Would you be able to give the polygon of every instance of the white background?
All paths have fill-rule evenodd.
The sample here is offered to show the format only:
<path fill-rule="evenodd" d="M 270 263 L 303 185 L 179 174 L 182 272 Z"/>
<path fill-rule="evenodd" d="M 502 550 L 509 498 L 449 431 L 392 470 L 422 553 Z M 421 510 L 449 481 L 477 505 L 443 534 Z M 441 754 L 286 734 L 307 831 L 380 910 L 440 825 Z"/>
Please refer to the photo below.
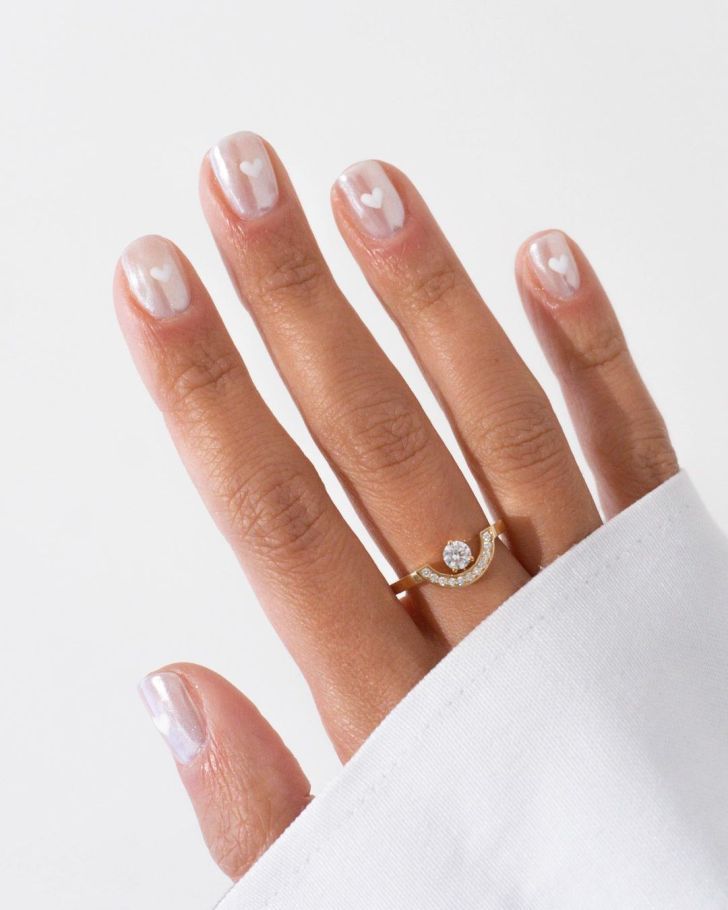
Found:
<path fill-rule="evenodd" d="M 412 175 L 511 336 L 563 410 L 517 300 L 512 275 L 512 253 L 530 232 L 554 225 L 568 229 L 590 255 L 615 302 L 639 363 L 669 422 L 679 454 L 719 517 L 728 513 L 726 383 L 728 195 L 728 8 L 724 0 L 686 2 L 550 0 L 461 0 L 453 3 L 251 0 L 100 3 L 70 0 L 15 4 L 4 12 L 0 43 L 0 236 L 1 503 L 0 896 L 3 906 L 83 910 L 211 907 L 227 884 L 208 858 L 174 767 L 139 704 L 134 683 L 145 672 L 173 659 L 201 661 L 226 675 L 253 698 L 298 755 L 317 789 L 336 771 L 336 761 L 317 723 L 305 685 L 262 618 L 232 556 L 203 510 L 130 363 L 111 310 L 110 285 L 115 258 L 129 240 L 148 231 L 167 234 L 187 252 L 212 290 L 265 396 L 319 466 L 347 515 L 352 514 L 312 446 L 255 333 L 230 289 L 197 205 L 197 167 L 205 148 L 225 133 L 250 128 L 269 138 L 287 164 L 318 235 L 343 286 L 422 397 L 432 401 L 398 337 L 349 260 L 328 211 L 328 187 L 342 167 L 365 156 L 389 159 Z"/>

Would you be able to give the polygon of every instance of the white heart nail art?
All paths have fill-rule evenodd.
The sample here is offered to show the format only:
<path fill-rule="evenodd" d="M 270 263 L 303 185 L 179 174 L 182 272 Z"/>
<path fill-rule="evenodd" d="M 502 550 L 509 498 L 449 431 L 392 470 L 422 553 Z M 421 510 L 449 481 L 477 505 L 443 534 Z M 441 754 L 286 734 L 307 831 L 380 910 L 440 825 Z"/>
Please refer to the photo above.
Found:
<path fill-rule="evenodd" d="M 383 190 L 377 186 L 373 188 L 371 193 L 365 193 L 361 194 L 360 199 L 363 204 L 369 208 L 378 209 L 382 208 L 383 196 Z"/>
<path fill-rule="evenodd" d="M 569 269 L 570 263 L 569 258 L 566 253 L 557 258 L 551 257 L 548 261 L 548 265 L 551 270 L 556 272 L 564 277 Z"/>
<path fill-rule="evenodd" d="M 337 190 L 342 193 L 358 223 L 360 228 L 371 237 L 384 240 L 390 237 L 403 227 L 405 219 L 405 211 L 401 198 L 379 161 L 370 160 L 356 163 L 345 170 L 337 180 Z"/>
<path fill-rule="evenodd" d="M 529 245 L 529 255 L 535 271 L 533 278 L 537 279 L 538 284 L 548 298 L 547 303 L 554 306 L 559 302 L 572 298 L 579 289 L 581 284 L 578 266 L 564 234 L 559 231 L 551 231 L 538 235 Z"/>
<path fill-rule="evenodd" d="M 184 311 L 190 305 L 190 294 L 181 261 L 174 247 L 170 242 L 159 236 L 146 236 L 135 241 L 126 248 L 122 256 L 121 261 L 129 289 L 139 305 L 155 318 L 168 319 Z"/>
<path fill-rule="evenodd" d="M 162 267 L 156 266 L 150 267 L 150 273 L 151 277 L 160 282 L 165 283 L 168 281 L 172 273 L 172 266 L 170 262 L 168 262 Z"/>
<path fill-rule="evenodd" d="M 252 161 L 246 160 L 240 161 L 239 168 L 241 172 L 250 178 L 256 178 L 260 175 L 264 165 L 263 159 L 257 157 Z"/>

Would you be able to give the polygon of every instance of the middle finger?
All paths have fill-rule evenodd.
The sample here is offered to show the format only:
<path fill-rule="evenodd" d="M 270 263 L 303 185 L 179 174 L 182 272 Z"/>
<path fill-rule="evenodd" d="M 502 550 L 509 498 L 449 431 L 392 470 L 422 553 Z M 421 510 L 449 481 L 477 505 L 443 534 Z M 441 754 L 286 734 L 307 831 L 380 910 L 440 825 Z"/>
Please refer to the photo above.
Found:
<path fill-rule="evenodd" d="M 448 537 L 473 538 L 487 523 L 478 500 L 409 388 L 338 289 L 322 257 L 288 179 L 274 153 L 256 135 L 241 132 L 218 143 L 203 164 L 201 187 L 203 208 L 238 291 L 250 309 L 278 367 L 297 402 L 315 439 L 338 473 L 368 527 L 397 572 L 402 575 L 436 556 Z M 505 547 L 500 546 L 486 582 L 455 592 L 424 585 L 414 599 L 433 629 L 451 643 L 458 640 L 527 580 L 527 574 Z"/>

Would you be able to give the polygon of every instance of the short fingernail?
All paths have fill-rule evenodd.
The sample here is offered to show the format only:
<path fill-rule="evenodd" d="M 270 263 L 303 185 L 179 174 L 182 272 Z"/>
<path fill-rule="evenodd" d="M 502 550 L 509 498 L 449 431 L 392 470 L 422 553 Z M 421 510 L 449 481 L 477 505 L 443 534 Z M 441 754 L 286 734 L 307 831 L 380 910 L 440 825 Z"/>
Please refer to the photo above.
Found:
<path fill-rule="evenodd" d="M 380 163 L 376 161 L 365 161 L 352 166 L 342 173 L 337 182 L 338 186 L 343 192 L 364 231 L 376 239 L 385 239 L 393 235 L 403 226 L 405 214 L 403 203 L 397 191 Z"/>
<path fill-rule="evenodd" d="M 186 310 L 190 302 L 190 292 L 180 259 L 174 246 L 164 238 L 148 235 L 137 240 L 128 246 L 122 255 L 121 262 L 130 290 L 139 304 L 156 318 L 163 319 L 172 317 Z"/>
<path fill-rule="evenodd" d="M 244 219 L 251 220 L 259 217 L 272 209 L 278 201 L 278 186 L 275 173 L 265 146 L 256 134 L 249 132 L 240 132 L 221 139 L 207 154 L 214 174 L 223 192 L 234 211 Z"/>
<path fill-rule="evenodd" d="M 181 764 L 189 764 L 198 754 L 205 744 L 207 736 L 204 719 L 192 698 L 183 679 L 178 674 L 170 672 L 161 672 L 149 675 L 142 680 L 139 689 L 142 697 L 155 725 L 166 741 L 176 760 Z"/>
<path fill-rule="evenodd" d="M 539 237 L 530 244 L 529 254 L 544 291 L 551 296 L 562 300 L 572 297 L 580 287 L 580 277 L 578 267 L 565 235 L 558 231 L 553 231 Z"/>

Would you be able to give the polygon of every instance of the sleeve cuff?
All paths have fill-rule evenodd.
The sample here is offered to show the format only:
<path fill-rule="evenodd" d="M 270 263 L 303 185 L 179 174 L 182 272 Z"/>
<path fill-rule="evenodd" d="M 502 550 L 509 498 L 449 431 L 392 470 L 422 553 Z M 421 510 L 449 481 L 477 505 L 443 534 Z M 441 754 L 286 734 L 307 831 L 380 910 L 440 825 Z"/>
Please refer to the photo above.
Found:
<path fill-rule="evenodd" d="M 446 910 L 648 907 L 724 907 L 728 899 L 728 544 L 705 510 L 687 476 L 682 472 L 594 533 L 527 584 L 464 640 L 395 708 L 342 771 L 218 905 L 218 910 Z"/>

